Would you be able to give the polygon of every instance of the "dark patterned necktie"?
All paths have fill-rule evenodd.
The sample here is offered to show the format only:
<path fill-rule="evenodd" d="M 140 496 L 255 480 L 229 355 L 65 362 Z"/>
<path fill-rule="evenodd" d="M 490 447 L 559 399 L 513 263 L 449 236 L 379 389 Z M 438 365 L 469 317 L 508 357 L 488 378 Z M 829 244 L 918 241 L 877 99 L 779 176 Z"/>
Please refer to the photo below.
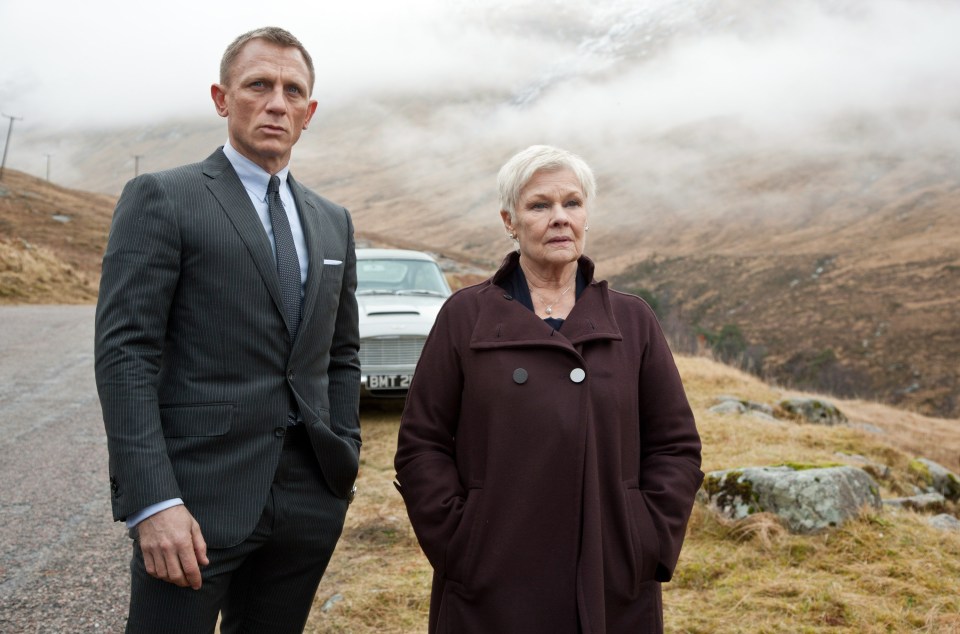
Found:
<path fill-rule="evenodd" d="M 291 229 L 279 192 L 279 176 L 273 175 L 270 179 L 267 192 L 268 208 L 273 230 L 275 243 L 277 266 L 283 303 L 287 318 L 291 340 L 296 338 L 301 315 L 301 274 L 298 256 Z"/>

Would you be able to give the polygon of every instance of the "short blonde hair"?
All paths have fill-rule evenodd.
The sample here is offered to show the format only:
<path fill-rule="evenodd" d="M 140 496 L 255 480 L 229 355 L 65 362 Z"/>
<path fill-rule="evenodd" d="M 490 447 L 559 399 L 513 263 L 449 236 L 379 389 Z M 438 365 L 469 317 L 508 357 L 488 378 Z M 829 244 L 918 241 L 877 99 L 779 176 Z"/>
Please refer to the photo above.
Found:
<path fill-rule="evenodd" d="M 234 62 L 246 44 L 255 39 L 261 39 L 276 45 L 283 47 L 297 48 L 300 52 L 308 69 L 310 83 L 309 88 L 311 95 L 315 81 L 315 72 L 313 62 L 309 53 L 301 42 L 289 32 L 279 27 L 262 27 L 240 35 L 227 47 L 221 60 L 220 69 L 220 84 L 229 85 L 231 68 Z"/>

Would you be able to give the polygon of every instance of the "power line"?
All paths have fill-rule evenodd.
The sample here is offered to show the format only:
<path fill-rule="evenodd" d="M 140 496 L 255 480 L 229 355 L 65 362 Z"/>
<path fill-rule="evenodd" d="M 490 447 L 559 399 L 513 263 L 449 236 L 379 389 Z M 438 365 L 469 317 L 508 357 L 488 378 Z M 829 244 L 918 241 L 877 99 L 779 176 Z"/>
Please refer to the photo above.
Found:
<path fill-rule="evenodd" d="M 0 180 L 2 180 L 3 176 L 9 143 L 12 132 L 13 124 L 15 120 L 21 120 L 23 117 L 16 117 L 12 115 L 2 114 L 3 117 L 6 117 L 10 120 L 2 159 L 0 162 Z"/>

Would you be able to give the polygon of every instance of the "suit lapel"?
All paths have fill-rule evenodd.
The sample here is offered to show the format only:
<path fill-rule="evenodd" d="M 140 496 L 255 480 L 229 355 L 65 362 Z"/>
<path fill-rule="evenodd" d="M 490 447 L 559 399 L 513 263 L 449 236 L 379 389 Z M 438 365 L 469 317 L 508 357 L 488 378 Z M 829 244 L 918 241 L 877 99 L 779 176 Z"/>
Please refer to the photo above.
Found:
<path fill-rule="evenodd" d="M 288 181 L 298 209 L 308 254 L 308 267 L 302 308 L 301 325 L 300 332 L 304 330 L 303 325 L 309 323 L 316 306 L 321 285 L 324 249 L 323 244 L 324 236 L 330 235 L 329 227 L 323 227 L 324 221 L 319 208 L 305 196 L 301 187 L 288 172 Z"/>
<path fill-rule="evenodd" d="M 285 315 L 279 283 L 279 279 L 270 243 L 259 218 L 242 183 L 220 148 L 203 162 L 203 173 L 208 177 L 207 186 L 231 221 L 247 248 L 278 310 L 285 319 Z"/>

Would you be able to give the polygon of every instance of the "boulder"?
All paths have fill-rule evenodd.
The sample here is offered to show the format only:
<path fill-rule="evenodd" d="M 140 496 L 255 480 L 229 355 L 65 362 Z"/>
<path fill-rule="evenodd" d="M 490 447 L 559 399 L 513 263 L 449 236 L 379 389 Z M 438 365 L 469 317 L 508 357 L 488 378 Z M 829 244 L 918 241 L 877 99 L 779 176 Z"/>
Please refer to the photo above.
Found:
<path fill-rule="evenodd" d="M 942 530 L 960 532 L 960 520 L 948 514 L 940 514 L 933 517 L 928 520 L 929 525 Z"/>
<path fill-rule="evenodd" d="M 750 417 L 764 422 L 780 424 L 781 425 L 785 424 L 784 422 L 776 418 L 772 415 L 766 413 L 762 411 L 752 410 L 746 413 Z"/>
<path fill-rule="evenodd" d="M 717 404 L 709 408 L 710 412 L 723 415 L 733 414 L 738 415 L 747 415 L 751 417 L 765 422 L 780 423 L 780 421 L 774 417 L 774 410 L 772 406 L 762 403 L 755 402 L 728 395 L 721 395 L 716 397 Z"/>
<path fill-rule="evenodd" d="M 907 509 L 919 512 L 932 513 L 944 513 L 946 501 L 943 495 L 936 493 L 927 493 L 918 495 L 906 497 L 884 499 L 883 504 L 890 507 Z"/>
<path fill-rule="evenodd" d="M 855 427 L 864 431 L 868 433 L 879 435 L 888 433 L 883 429 L 877 426 L 870 423 L 862 422 L 857 422 L 855 423 L 851 423 L 851 426 Z"/>
<path fill-rule="evenodd" d="M 761 412 L 771 416 L 774 414 L 774 408 L 768 404 L 755 402 L 730 395 L 719 395 L 715 397 L 717 402 L 721 404 L 728 403 L 737 403 L 741 406 L 740 411 L 746 411 L 748 410 Z"/>
<path fill-rule="evenodd" d="M 929 492 L 938 492 L 950 501 L 960 501 L 960 477 L 934 461 L 923 458 L 918 458 L 910 462 L 908 471 L 920 480 Z"/>
<path fill-rule="evenodd" d="M 839 525 L 848 519 L 858 515 L 863 507 L 882 508 L 878 485 L 864 470 L 850 466 L 822 467 L 805 468 L 797 465 L 756 467 L 711 472 L 707 474 L 699 495 L 699 499 L 720 514 L 731 519 L 741 519 L 754 513 L 767 512 L 777 515 L 793 533 L 811 533 Z"/>
<path fill-rule="evenodd" d="M 891 468 L 887 465 L 874 462 L 864 456 L 857 454 L 853 454 L 839 451 L 834 454 L 841 458 L 858 463 L 866 472 L 874 478 L 880 480 L 887 480 L 891 475 Z"/>
<path fill-rule="evenodd" d="M 801 422 L 805 422 L 830 426 L 847 423 L 847 418 L 833 403 L 821 399 L 803 398 L 794 398 L 780 401 L 779 408 L 790 417 Z"/>
<path fill-rule="evenodd" d="M 743 404 L 738 401 L 732 400 L 721 401 L 719 404 L 713 406 L 708 409 L 709 412 L 723 415 L 730 414 L 741 414 L 748 410 Z"/>

